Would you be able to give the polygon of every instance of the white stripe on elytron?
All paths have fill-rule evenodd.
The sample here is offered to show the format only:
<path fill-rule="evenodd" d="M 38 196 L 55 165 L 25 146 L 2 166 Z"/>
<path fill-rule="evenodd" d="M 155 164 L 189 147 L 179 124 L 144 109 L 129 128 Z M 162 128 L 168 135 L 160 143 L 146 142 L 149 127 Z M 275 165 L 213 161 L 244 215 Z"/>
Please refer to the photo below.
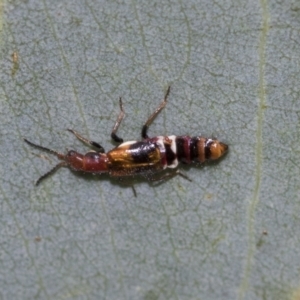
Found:
<path fill-rule="evenodd" d="M 174 135 L 169 136 L 167 137 L 172 141 L 171 145 L 171 149 L 174 154 L 175 154 L 175 158 L 172 163 L 167 166 L 169 168 L 176 168 L 178 165 L 177 153 L 176 136 Z"/>
<path fill-rule="evenodd" d="M 128 141 L 126 142 L 125 142 L 119 145 L 118 148 L 121 147 L 134 144 L 135 143 L 137 143 L 137 141 Z"/>
<path fill-rule="evenodd" d="M 165 153 L 165 148 L 164 141 L 163 143 L 164 137 L 162 136 L 157 136 L 157 138 L 156 136 L 157 140 L 156 142 L 159 147 L 159 149 L 161 153 Z M 166 169 L 167 167 L 167 165 L 165 165 L 164 164 L 163 169 Z"/>

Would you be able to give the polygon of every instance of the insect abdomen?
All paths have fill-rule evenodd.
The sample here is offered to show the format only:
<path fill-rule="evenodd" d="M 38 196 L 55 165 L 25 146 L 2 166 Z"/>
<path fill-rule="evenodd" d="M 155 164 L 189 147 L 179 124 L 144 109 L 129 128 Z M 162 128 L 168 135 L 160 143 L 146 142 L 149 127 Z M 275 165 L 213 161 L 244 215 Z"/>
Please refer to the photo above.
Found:
<path fill-rule="evenodd" d="M 179 136 L 175 138 L 176 148 L 176 152 L 178 161 L 184 163 L 188 164 L 194 162 L 198 162 L 202 163 L 208 160 L 214 160 L 219 158 L 227 151 L 228 147 L 226 144 L 222 143 L 215 139 L 201 137 Z"/>

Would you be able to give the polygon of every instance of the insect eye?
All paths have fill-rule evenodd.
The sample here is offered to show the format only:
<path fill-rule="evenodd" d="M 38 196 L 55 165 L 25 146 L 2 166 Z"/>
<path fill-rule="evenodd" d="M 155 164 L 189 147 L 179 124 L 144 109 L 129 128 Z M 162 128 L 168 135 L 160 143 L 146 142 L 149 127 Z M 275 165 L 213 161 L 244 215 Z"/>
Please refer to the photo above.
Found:
<path fill-rule="evenodd" d="M 70 150 L 70 152 L 69 150 L 67 156 L 70 156 L 68 157 L 76 155 L 76 152 L 74 150 Z"/>

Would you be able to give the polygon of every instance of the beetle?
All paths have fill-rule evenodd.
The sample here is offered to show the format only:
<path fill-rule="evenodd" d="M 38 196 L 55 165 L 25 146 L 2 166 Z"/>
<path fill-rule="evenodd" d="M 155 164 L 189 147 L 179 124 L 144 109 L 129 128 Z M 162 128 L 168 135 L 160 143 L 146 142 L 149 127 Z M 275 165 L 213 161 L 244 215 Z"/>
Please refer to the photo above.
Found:
<path fill-rule="evenodd" d="M 138 175 L 141 175 L 150 181 L 164 181 L 174 176 L 179 175 L 189 180 L 191 180 L 177 169 L 179 163 L 187 164 L 194 163 L 203 163 L 210 160 L 216 160 L 222 157 L 228 150 L 228 145 L 217 140 L 217 139 L 198 136 L 193 137 L 187 136 L 174 136 L 176 135 L 148 137 L 148 130 L 149 126 L 166 105 L 170 90 L 169 86 L 162 102 L 150 116 L 144 124 L 141 131 L 142 141 L 130 141 L 124 142 L 116 133 L 125 115 L 123 107 L 122 99 L 119 100 L 120 112 L 111 133 L 111 138 L 119 145 L 106 153 L 103 147 L 98 143 L 85 138 L 76 131 L 72 129 L 66 129 L 81 141 L 97 149 L 97 151 L 89 151 L 85 155 L 73 150 L 68 151 L 66 154 L 47 148 L 24 139 L 26 143 L 41 150 L 46 151 L 57 156 L 62 162 L 58 163 L 55 167 L 39 178 L 36 182 L 36 186 L 47 177 L 62 167 L 67 167 L 75 171 L 89 172 L 95 174 L 101 174 L 106 173 L 113 177 L 121 178 Z M 174 171 L 162 172 L 168 168 Z"/>

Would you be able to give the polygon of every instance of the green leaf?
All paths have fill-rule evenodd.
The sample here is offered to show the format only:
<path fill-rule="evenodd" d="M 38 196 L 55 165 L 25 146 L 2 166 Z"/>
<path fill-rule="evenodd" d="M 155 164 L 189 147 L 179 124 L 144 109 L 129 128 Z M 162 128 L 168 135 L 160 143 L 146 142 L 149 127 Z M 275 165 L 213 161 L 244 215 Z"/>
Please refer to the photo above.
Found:
<path fill-rule="evenodd" d="M 4 1 L 2 11 L 0 105 L 1 130 L 0 135 L 1 156 L 0 213 L 0 294 L 2 299 L 299 299 L 300 241 L 300 185 L 300 127 L 299 75 L 300 55 L 300 7 L 298 1 L 218 1 L 47 1 Z M 49 154 L 32 148 L 24 143 L 23 138 L 62 152 L 69 148 L 85 153 L 88 149 L 65 129 L 71 128 L 100 143 L 107 151 L 114 147 L 111 142 L 110 134 L 119 112 L 118 98 L 122 97 L 126 116 L 117 133 L 126 140 L 140 139 L 141 126 L 162 100 L 168 85 L 172 87 L 167 106 L 150 127 L 149 135 L 191 135 L 216 136 L 230 145 L 229 154 L 220 162 L 203 166 L 186 166 L 182 169 L 194 182 L 176 177 L 156 187 L 143 180 L 135 180 L 136 198 L 130 186 L 106 176 L 90 176 L 62 169 L 36 187 L 33 183 L 57 163 L 57 159 Z"/>

